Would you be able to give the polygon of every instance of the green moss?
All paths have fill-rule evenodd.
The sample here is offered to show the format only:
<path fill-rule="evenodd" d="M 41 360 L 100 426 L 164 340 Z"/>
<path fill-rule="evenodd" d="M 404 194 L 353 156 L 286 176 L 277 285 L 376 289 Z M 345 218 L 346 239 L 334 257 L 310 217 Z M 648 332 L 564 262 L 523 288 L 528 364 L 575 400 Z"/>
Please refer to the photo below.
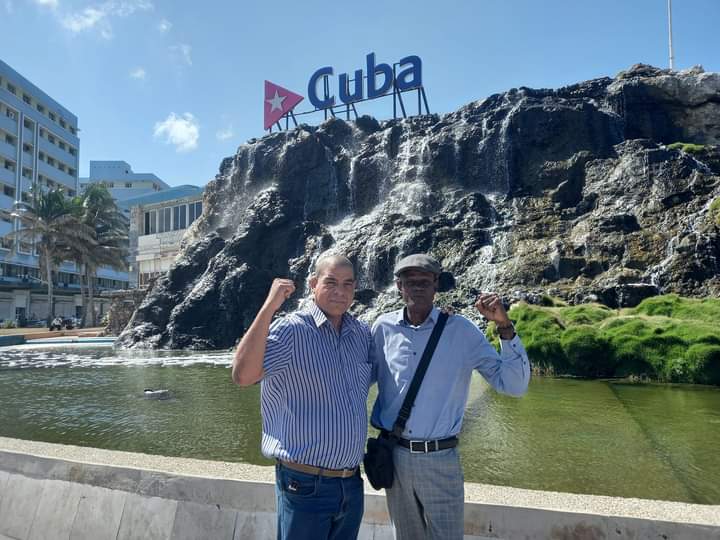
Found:
<path fill-rule="evenodd" d="M 605 306 L 598 304 L 585 304 L 583 305 L 575 306 L 564 308 L 560 310 L 560 316 L 563 322 L 567 324 L 593 324 L 598 323 L 614 315 L 616 312 Z"/>
<path fill-rule="evenodd" d="M 705 147 L 702 145 L 690 143 L 675 142 L 671 144 L 667 145 L 667 148 L 673 150 L 680 150 L 687 153 L 696 154 L 703 152 Z"/>
<path fill-rule="evenodd" d="M 711 220 L 720 228 L 720 197 L 714 200 L 711 204 L 709 208 L 709 215 Z"/>
<path fill-rule="evenodd" d="M 696 320 L 711 323 L 717 323 L 720 319 L 720 301 L 712 298 L 700 300 L 701 299 L 682 298 L 675 294 L 670 294 L 646 299 L 642 302 L 637 307 L 627 311 L 628 313 L 652 316 L 661 316 L 670 317 L 676 319 L 683 319 Z"/>
<path fill-rule="evenodd" d="M 608 377 L 613 375 L 615 363 L 613 352 L 607 340 L 594 326 L 586 325 L 580 325 L 568 329 L 564 332 L 560 340 L 564 354 L 568 361 L 571 374 L 586 377 Z"/>
<path fill-rule="evenodd" d="M 720 385 L 720 331 L 717 323 L 720 319 L 720 299 L 708 299 L 702 300 L 683 298 L 676 295 L 667 295 L 647 299 L 635 308 L 617 311 L 598 305 L 587 305 L 568 307 L 544 307 L 521 304 L 513 307 L 510 314 L 514 320 L 535 368 L 543 372 L 590 377 L 640 377 L 663 381 L 711 384 Z"/>

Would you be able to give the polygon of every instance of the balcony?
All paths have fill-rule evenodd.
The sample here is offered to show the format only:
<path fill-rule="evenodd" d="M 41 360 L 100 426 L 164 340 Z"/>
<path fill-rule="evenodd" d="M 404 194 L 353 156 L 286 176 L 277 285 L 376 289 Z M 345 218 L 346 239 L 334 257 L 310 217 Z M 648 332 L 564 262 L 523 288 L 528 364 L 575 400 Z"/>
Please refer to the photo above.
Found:
<path fill-rule="evenodd" d="M 23 166 L 29 168 L 33 169 L 33 163 L 34 159 L 32 155 L 26 152 L 22 152 L 22 162 Z"/>
<path fill-rule="evenodd" d="M 49 165 L 42 161 L 38 161 L 38 172 L 46 176 L 55 182 L 63 185 L 63 186 L 74 190 L 76 187 L 76 179 L 68 174 L 61 171 L 55 167 Z"/>
<path fill-rule="evenodd" d="M 174 251 L 178 250 L 181 241 L 187 229 L 182 229 L 157 234 L 143 235 L 138 237 L 138 258 L 141 260 L 143 255 L 154 254 L 159 254 L 163 252 Z"/>
<path fill-rule="evenodd" d="M 14 120 L 8 117 L 4 114 L 0 114 L 0 128 L 14 135 L 18 134 L 17 121 L 18 120 Z"/>
<path fill-rule="evenodd" d="M 39 146 L 42 151 L 54 158 L 61 161 L 67 165 L 69 165 L 76 169 L 77 169 L 77 157 L 72 155 L 67 151 L 65 151 L 43 138 L 39 138 Z"/>
<path fill-rule="evenodd" d="M 0 156 L 12 159 L 14 161 L 16 161 L 17 153 L 17 147 L 5 142 L 4 137 L 0 142 Z"/>
<path fill-rule="evenodd" d="M 16 181 L 16 173 L 7 169 L 0 165 L 0 181 L 10 186 L 15 187 Z"/>
<path fill-rule="evenodd" d="M 15 202 L 14 198 L 10 197 L 6 195 L 0 189 L 0 211 L 11 211 Z M 0 225 L 4 222 L 0 221 Z"/>

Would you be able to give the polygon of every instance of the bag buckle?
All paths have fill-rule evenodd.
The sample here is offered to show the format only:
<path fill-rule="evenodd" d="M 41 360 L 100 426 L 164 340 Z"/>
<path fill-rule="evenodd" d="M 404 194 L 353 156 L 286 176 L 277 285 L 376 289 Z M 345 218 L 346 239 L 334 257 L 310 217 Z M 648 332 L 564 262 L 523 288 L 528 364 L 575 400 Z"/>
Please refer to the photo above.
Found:
<path fill-rule="evenodd" d="M 439 450 L 439 445 L 438 440 L 424 441 L 418 440 L 414 441 L 410 440 L 410 453 L 427 453 Z M 422 449 L 414 450 L 414 446 L 416 443 L 422 445 Z"/>

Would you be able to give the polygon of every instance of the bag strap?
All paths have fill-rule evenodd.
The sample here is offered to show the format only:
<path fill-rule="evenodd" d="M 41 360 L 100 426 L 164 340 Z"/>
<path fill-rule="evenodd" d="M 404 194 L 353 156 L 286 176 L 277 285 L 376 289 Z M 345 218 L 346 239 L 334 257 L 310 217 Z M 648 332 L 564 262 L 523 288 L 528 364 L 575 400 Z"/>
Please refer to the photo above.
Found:
<path fill-rule="evenodd" d="M 430 362 L 445 326 L 448 316 L 446 312 L 441 312 L 431 334 L 415 373 L 405 398 L 399 412 L 393 427 L 392 435 L 398 438 L 400 438 L 404 430 L 412 409 L 418 392 Z"/>

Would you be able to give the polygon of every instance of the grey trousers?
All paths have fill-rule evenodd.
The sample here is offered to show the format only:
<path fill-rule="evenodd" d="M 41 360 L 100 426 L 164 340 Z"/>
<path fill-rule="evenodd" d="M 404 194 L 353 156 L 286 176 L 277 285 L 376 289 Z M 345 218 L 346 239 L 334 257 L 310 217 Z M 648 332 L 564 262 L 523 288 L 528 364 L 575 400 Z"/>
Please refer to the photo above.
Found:
<path fill-rule="evenodd" d="M 394 450 L 395 475 L 392 489 L 386 490 L 388 508 L 396 540 L 462 540 L 464 535 L 464 480 L 457 447 L 425 454 L 411 454 L 408 449 L 398 446 Z"/>

